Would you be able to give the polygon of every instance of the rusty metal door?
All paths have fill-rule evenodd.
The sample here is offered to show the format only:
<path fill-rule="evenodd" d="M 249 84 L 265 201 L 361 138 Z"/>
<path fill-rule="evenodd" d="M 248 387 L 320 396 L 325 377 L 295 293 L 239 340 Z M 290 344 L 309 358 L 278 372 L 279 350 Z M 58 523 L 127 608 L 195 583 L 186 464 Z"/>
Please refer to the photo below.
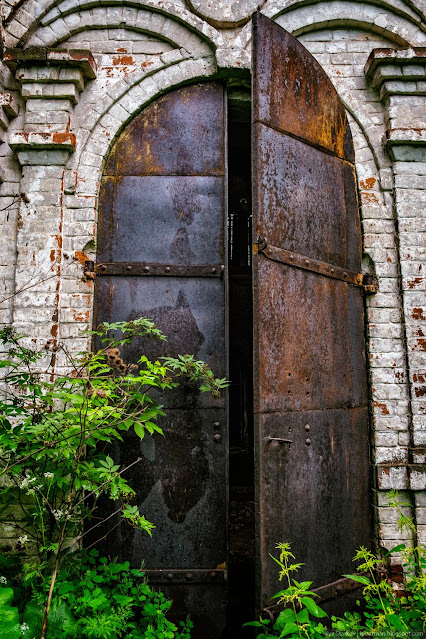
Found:
<path fill-rule="evenodd" d="M 140 342 L 123 354 L 126 361 L 136 361 L 142 352 L 151 357 L 192 353 L 209 363 L 217 376 L 226 377 L 224 268 L 225 260 L 225 114 L 223 85 L 216 83 L 205 83 L 178 89 L 153 102 L 126 127 L 114 146 L 105 168 L 100 193 L 100 215 L 98 237 L 95 322 L 128 320 L 143 316 L 153 319 L 168 337 L 166 343 Z M 179 619 L 190 613 L 196 627 L 195 637 L 218 639 L 225 622 L 225 566 L 227 549 L 227 436 L 225 398 L 216 399 L 186 386 L 161 397 L 166 416 L 162 425 L 166 436 L 142 439 L 130 435 L 115 452 L 116 459 L 126 466 L 140 456 L 144 459 L 126 474 L 136 491 L 140 510 L 156 527 L 152 539 L 129 527 L 123 526 L 104 542 L 110 555 L 129 560 L 134 566 L 144 562 L 149 580 L 174 599 L 173 612 Z"/>
<path fill-rule="evenodd" d="M 353 569 L 351 560 L 357 547 L 370 542 L 369 458 L 367 394 L 362 291 L 360 286 L 361 242 L 352 141 L 345 110 L 331 82 L 317 62 L 289 33 L 259 13 L 254 20 L 253 87 L 253 164 L 254 246 L 254 367 L 257 509 L 257 582 L 260 606 L 268 606 L 268 598 L 280 589 L 274 562 L 269 557 L 278 541 L 290 542 L 297 560 L 306 564 L 298 576 L 314 580 L 313 588 L 329 584 Z"/>

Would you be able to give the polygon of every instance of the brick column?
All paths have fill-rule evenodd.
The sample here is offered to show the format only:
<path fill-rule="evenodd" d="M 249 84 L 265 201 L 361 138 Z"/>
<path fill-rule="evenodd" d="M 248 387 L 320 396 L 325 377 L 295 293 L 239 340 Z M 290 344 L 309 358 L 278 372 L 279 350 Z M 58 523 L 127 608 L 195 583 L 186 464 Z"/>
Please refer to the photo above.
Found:
<path fill-rule="evenodd" d="M 0 234 L 4 237 L 8 237 L 9 242 L 3 242 L 0 252 L 0 324 L 9 324 L 11 320 L 11 310 L 14 287 L 15 239 L 17 216 L 19 205 L 19 191 L 16 173 L 10 166 L 9 150 L 7 145 L 3 143 L 7 136 L 6 132 L 10 124 L 10 120 L 18 115 L 19 107 L 15 95 L 7 91 L 0 91 L 0 211 L 1 215 L 0 222 Z"/>
<path fill-rule="evenodd" d="M 410 437 L 408 467 L 408 486 L 412 493 L 419 534 L 419 541 L 426 543 L 426 304 L 425 300 L 426 278 L 426 54 L 426 47 L 400 50 L 388 49 L 374 49 L 365 67 L 366 74 L 372 85 L 379 93 L 386 110 L 386 138 L 383 142 L 393 162 L 394 188 L 394 206 L 400 265 L 400 288 L 403 310 L 406 368 L 408 375 Z"/>
<path fill-rule="evenodd" d="M 9 145 L 15 152 L 22 167 L 21 193 L 22 197 L 18 226 L 16 284 L 17 294 L 14 301 L 13 324 L 20 332 L 35 338 L 57 341 L 59 325 L 58 319 L 61 284 L 61 275 L 63 270 L 62 237 L 64 221 L 63 190 L 65 164 L 76 145 L 76 137 L 70 129 L 70 116 L 86 81 L 95 77 L 96 67 L 91 52 L 72 50 L 52 50 L 40 47 L 23 50 L 7 50 L 4 57 L 5 64 L 14 72 L 26 105 L 23 130 L 10 133 Z"/>

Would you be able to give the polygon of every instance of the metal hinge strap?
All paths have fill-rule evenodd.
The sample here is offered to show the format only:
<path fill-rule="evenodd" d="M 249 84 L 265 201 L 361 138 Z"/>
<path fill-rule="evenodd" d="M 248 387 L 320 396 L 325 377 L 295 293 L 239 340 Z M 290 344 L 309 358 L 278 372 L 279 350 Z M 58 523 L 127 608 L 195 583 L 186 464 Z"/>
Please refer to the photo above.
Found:
<path fill-rule="evenodd" d="M 363 287 L 363 275 L 338 266 L 321 261 L 313 259 L 297 253 L 269 245 L 263 238 L 259 238 L 256 248 L 253 252 L 260 253 L 264 255 L 268 259 L 335 279 L 341 280 L 358 287 Z"/>
<path fill-rule="evenodd" d="M 225 269 L 224 265 L 217 265 L 213 264 L 209 265 L 182 265 L 164 264 L 140 262 L 115 262 L 113 263 L 100 263 L 92 266 L 93 272 L 98 276 L 107 276 L 111 275 L 118 276 L 158 276 L 181 277 L 198 277 L 219 278 L 223 277 Z"/>

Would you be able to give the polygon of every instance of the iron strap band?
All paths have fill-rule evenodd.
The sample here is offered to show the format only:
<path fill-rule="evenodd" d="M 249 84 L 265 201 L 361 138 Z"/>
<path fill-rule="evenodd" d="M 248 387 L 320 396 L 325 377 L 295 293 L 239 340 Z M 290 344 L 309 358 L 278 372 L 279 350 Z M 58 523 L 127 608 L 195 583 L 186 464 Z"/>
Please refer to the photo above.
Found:
<path fill-rule="evenodd" d="M 282 263 L 291 266 L 343 281 L 355 286 L 363 287 L 363 275 L 331 264 L 310 258 L 294 252 L 289 251 L 269 245 L 259 237 L 259 243 L 254 246 L 254 253 L 260 253 L 270 260 Z"/>
<path fill-rule="evenodd" d="M 97 264 L 94 268 L 97 276 L 106 276 L 110 275 L 127 276 L 133 275 L 138 276 L 160 276 L 183 277 L 208 277 L 219 278 L 223 277 L 225 268 L 224 265 L 180 265 L 134 262 L 126 262 L 124 263 L 116 262 L 114 263 L 103 263 Z"/>
<path fill-rule="evenodd" d="M 227 578 L 227 574 L 226 570 L 220 569 L 185 569 L 174 569 L 173 569 L 144 570 L 143 571 L 150 584 L 180 584 L 184 583 L 188 584 L 195 583 L 221 583 L 225 582 Z"/>

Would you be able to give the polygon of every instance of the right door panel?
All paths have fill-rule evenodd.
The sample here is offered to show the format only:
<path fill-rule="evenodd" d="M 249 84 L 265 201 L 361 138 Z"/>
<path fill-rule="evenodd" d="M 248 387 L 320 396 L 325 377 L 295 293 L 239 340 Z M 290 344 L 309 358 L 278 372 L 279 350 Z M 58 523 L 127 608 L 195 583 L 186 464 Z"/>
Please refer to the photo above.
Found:
<path fill-rule="evenodd" d="M 255 245 L 258 251 L 253 263 L 254 309 L 254 373 L 257 509 L 257 581 L 260 607 L 264 607 L 280 587 L 275 563 L 269 557 L 278 541 L 290 542 L 297 561 L 305 564 L 297 577 L 314 581 L 313 588 L 330 583 L 353 569 L 352 558 L 359 545 L 369 545 L 371 537 L 369 479 L 368 400 L 364 340 L 363 300 L 359 274 L 361 263 L 361 238 L 351 137 L 344 108 L 328 77 L 310 54 L 291 35 L 267 18 L 257 13 L 254 20 L 253 85 L 253 193 Z"/>

